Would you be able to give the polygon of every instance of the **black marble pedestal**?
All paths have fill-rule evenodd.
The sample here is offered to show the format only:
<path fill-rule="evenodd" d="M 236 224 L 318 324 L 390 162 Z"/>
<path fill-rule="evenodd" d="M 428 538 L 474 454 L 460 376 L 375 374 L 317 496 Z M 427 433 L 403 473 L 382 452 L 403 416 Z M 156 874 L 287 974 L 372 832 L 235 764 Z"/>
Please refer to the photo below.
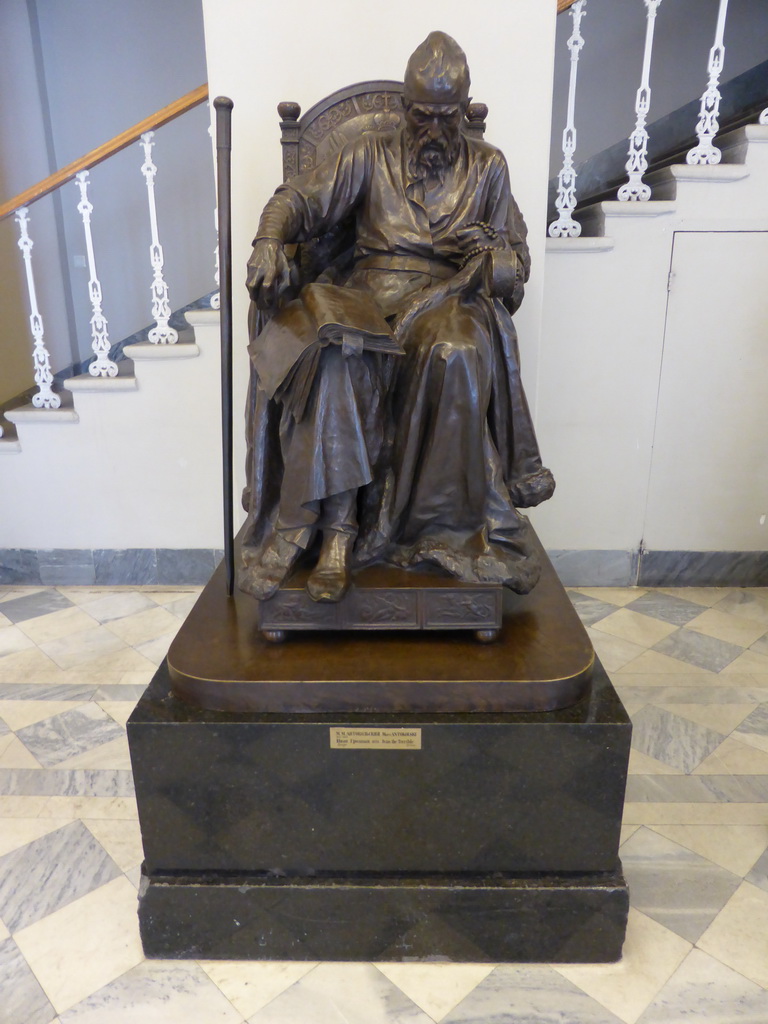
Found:
<path fill-rule="evenodd" d="M 139 908 L 142 938 L 147 956 L 198 958 L 599 962 L 620 957 L 629 900 L 617 853 L 631 730 L 630 722 L 603 669 L 596 663 L 589 696 L 571 707 L 550 712 L 421 714 L 215 712 L 184 704 L 174 693 L 164 664 L 127 723 L 145 853 Z"/>

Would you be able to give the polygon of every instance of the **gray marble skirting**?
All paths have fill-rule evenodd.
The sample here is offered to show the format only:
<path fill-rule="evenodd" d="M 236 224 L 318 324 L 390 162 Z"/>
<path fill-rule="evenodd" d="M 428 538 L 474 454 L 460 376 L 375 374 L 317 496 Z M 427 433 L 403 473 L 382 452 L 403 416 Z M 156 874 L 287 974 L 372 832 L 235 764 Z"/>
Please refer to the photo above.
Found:
<path fill-rule="evenodd" d="M 136 549 L 0 549 L 0 585 L 90 585 L 109 586 L 172 585 L 205 584 L 223 556 L 221 549 L 197 549 L 140 548 Z"/>
<path fill-rule="evenodd" d="M 221 549 L 146 549 L 0 549 L 0 585 L 100 585 L 105 586 L 134 585 L 198 585 L 206 583 L 223 556 Z M 722 586 L 751 587 L 768 586 L 768 551 L 680 551 L 552 550 L 548 553 L 563 584 L 570 587 L 587 586 Z"/>

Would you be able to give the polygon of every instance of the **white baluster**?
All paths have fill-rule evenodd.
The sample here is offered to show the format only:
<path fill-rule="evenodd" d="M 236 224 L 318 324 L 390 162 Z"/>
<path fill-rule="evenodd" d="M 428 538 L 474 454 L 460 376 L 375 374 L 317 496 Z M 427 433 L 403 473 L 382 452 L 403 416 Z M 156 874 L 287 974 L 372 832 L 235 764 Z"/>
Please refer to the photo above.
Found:
<path fill-rule="evenodd" d="M 214 223 L 217 242 L 214 252 L 215 270 L 215 282 L 218 289 L 220 283 L 219 260 L 218 231 L 218 210 L 217 203 L 214 204 Z M 212 120 L 208 128 L 208 133 L 211 139 L 213 160 L 215 192 L 218 196 L 217 185 L 217 174 L 218 170 L 214 123 Z M 211 297 L 210 304 L 213 309 L 220 309 L 220 294 L 218 290 Z M 214 117 L 212 101 L 209 105 L 212 119 Z"/>
<path fill-rule="evenodd" d="M 721 158 L 721 150 L 713 145 L 713 140 L 719 129 L 718 115 L 721 96 L 719 89 L 719 81 L 723 66 L 725 49 L 723 43 L 724 26 L 727 12 L 728 0 L 720 0 L 714 43 L 709 53 L 708 70 L 709 75 L 708 86 L 702 96 L 697 128 L 698 144 L 687 153 L 686 162 L 691 165 L 700 164 L 717 165 Z"/>
<path fill-rule="evenodd" d="M 767 108 L 761 112 L 758 123 L 762 125 L 768 125 L 768 108 Z"/>
<path fill-rule="evenodd" d="M 117 376 L 118 370 L 117 364 L 109 358 L 110 344 L 108 333 L 107 321 L 103 314 L 101 305 L 102 299 L 101 286 L 97 276 L 90 221 L 93 208 L 87 196 L 87 189 L 89 181 L 89 171 L 78 172 L 76 179 L 81 198 L 77 208 L 83 220 L 89 272 L 89 294 L 92 306 L 91 329 L 93 350 L 96 358 L 89 366 L 89 372 L 92 376 L 111 377 Z"/>
<path fill-rule="evenodd" d="M 28 208 L 22 207 L 15 213 L 15 220 L 19 226 L 20 234 L 18 245 L 22 252 L 25 267 L 30 306 L 30 325 L 34 341 L 33 360 L 35 381 L 39 390 L 32 398 L 34 407 L 55 409 L 60 407 L 61 399 L 52 389 L 53 377 L 51 370 L 49 353 L 44 343 L 44 329 L 43 320 L 38 308 L 32 267 L 31 252 L 33 245 L 28 233 Z"/>
<path fill-rule="evenodd" d="M 148 340 L 154 344 L 175 344 L 178 339 L 178 332 L 168 324 L 171 311 L 168 295 L 168 288 L 163 276 L 164 256 L 159 240 L 154 189 L 154 180 L 157 170 L 152 160 L 152 151 L 154 131 L 142 134 L 140 144 L 144 151 L 145 160 L 141 168 L 146 180 L 152 240 L 150 248 L 150 258 L 153 271 L 153 281 L 151 286 L 152 302 L 152 315 L 156 322 L 148 333 Z"/>
<path fill-rule="evenodd" d="M 570 52 L 570 72 L 566 127 L 563 133 L 562 149 L 563 153 L 563 165 L 558 177 L 558 194 L 555 204 L 559 217 L 549 225 L 548 231 L 549 237 L 578 237 L 581 232 L 581 225 L 573 219 L 572 214 L 576 206 L 576 173 L 573 166 L 573 157 L 576 147 L 575 108 L 575 95 L 579 55 L 585 41 L 580 33 L 580 23 L 585 14 L 586 0 L 578 0 L 568 11 L 573 20 L 573 30 L 567 44 Z"/>
<path fill-rule="evenodd" d="M 648 166 L 647 159 L 648 134 L 645 126 L 650 105 L 651 91 L 649 81 L 654 28 L 657 10 L 662 0 L 644 0 L 647 11 L 647 19 L 641 85 L 636 96 L 636 126 L 630 137 L 628 159 L 625 168 L 629 175 L 628 180 L 618 191 L 617 198 L 621 201 L 647 201 L 652 193 L 650 187 L 641 180 Z"/>

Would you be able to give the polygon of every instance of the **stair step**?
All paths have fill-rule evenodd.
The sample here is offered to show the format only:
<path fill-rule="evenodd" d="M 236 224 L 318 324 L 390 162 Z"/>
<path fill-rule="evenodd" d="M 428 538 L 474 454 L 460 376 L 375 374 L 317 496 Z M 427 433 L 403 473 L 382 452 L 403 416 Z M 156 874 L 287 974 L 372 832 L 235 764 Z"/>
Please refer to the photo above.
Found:
<path fill-rule="evenodd" d="M 657 183 L 668 182 L 690 181 L 723 182 L 727 183 L 741 180 L 749 176 L 749 170 L 742 164 L 690 165 L 682 163 L 664 167 L 645 176 L 644 180 L 652 186 Z"/>
<path fill-rule="evenodd" d="M 9 436 L 2 436 L 0 439 L 0 454 L 4 453 L 21 452 L 21 446 L 17 437 Z"/>
<path fill-rule="evenodd" d="M 547 238 L 546 243 L 546 252 L 589 252 L 594 253 L 607 252 L 614 249 L 614 239 L 606 236 L 582 236 L 577 237 Z"/>
<path fill-rule="evenodd" d="M 154 344 L 147 341 L 124 346 L 123 352 L 125 356 L 136 361 L 154 359 L 180 359 L 197 357 L 200 353 L 198 345 L 193 342 L 179 342 L 175 344 Z"/>
<path fill-rule="evenodd" d="M 110 377 L 92 376 L 89 372 L 66 379 L 63 383 L 63 387 L 71 392 L 106 392 L 135 390 L 138 386 L 133 370 L 132 360 L 126 359 L 118 362 L 118 372 L 116 376 Z"/>
<path fill-rule="evenodd" d="M 14 424 L 34 422 L 63 423 L 79 423 L 79 418 L 71 402 L 67 402 L 65 396 L 61 395 L 62 403 L 58 409 L 39 408 L 30 403 L 5 412 L 5 418 Z"/>

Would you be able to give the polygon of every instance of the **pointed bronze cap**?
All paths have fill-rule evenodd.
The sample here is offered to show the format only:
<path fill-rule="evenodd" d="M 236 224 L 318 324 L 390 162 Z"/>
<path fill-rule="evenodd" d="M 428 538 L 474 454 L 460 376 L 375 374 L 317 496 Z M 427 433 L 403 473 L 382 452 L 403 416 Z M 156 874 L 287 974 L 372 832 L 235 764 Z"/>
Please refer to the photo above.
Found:
<path fill-rule="evenodd" d="M 466 104 L 469 98 L 470 76 L 465 53 L 452 37 L 442 32 L 436 31 L 430 33 L 409 58 L 404 79 L 404 97 L 406 101 L 430 104 Z"/>

